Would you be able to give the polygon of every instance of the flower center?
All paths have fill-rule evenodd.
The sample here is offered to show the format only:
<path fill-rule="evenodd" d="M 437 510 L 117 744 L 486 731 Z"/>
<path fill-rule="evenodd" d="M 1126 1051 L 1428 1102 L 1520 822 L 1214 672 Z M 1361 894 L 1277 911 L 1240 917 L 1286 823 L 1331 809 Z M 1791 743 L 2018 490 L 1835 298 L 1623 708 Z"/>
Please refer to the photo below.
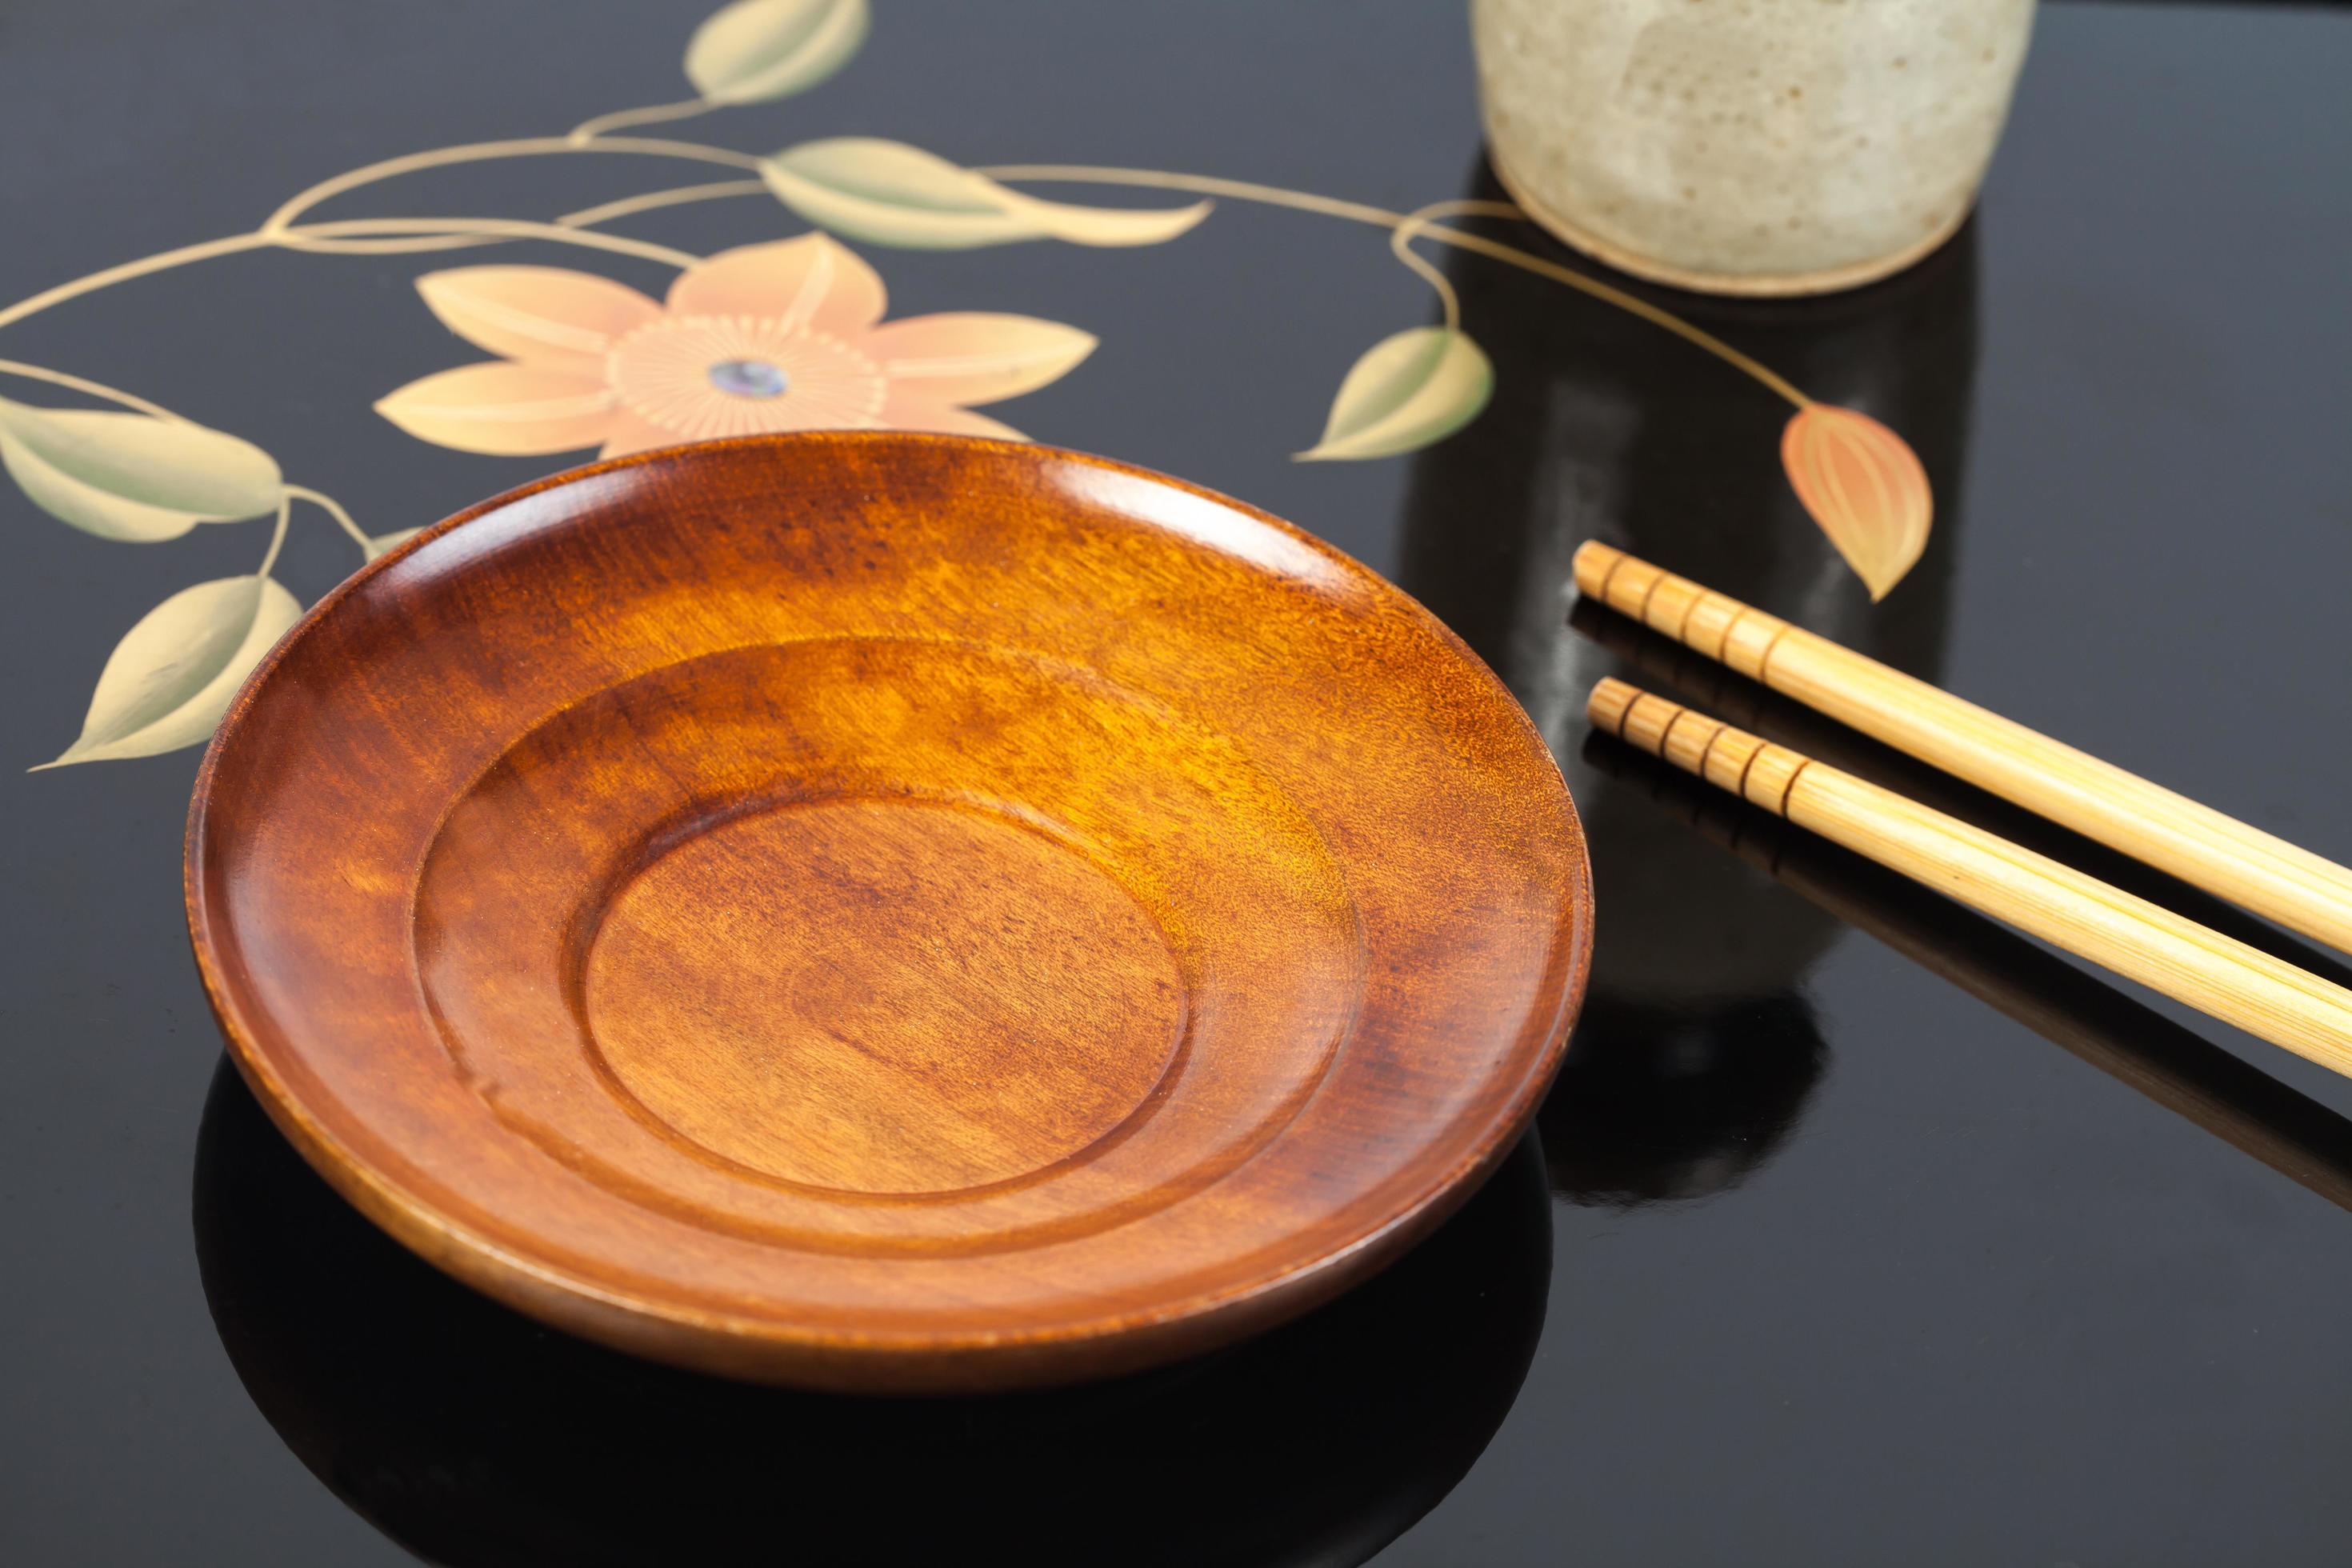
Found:
<path fill-rule="evenodd" d="M 767 400 L 782 395 L 789 389 L 789 380 L 782 369 L 769 361 L 753 358 L 734 358 L 713 363 L 707 371 L 709 382 L 719 390 L 730 395 L 748 399 Z"/>
<path fill-rule="evenodd" d="M 787 429 L 876 426 L 889 395 L 889 380 L 858 345 L 773 317 L 730 316 L 660 317 L 623 336 L 609 349 L 604 368 L 610 388 L 626 413 L 677 440 L 699 440 Z"/>

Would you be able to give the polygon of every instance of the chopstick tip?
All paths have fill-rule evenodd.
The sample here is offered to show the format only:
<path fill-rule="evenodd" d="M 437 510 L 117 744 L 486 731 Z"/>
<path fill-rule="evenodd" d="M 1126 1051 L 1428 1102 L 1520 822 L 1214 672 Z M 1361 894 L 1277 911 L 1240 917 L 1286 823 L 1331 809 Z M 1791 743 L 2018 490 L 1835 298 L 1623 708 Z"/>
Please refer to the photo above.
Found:
<path fill-rule="evenodd" d="M 1614 735 L 1621 734 L 1627 711 L 1643 695 L 1639 689 L 1614 678 L 1603 678 L 1594 687 L 1588 700 L 1587 718 L 1594 726 Z"/>
<path fill-rule="evenodd" d="M 1596 538 L 1586 540 L 1575 552 L 1571 562 L 1573 579 L 1580 593 L 1597 599 L 1601 598 L 1609 576 L 1617 564 L 1626 558 L 1623 552 Z"/>

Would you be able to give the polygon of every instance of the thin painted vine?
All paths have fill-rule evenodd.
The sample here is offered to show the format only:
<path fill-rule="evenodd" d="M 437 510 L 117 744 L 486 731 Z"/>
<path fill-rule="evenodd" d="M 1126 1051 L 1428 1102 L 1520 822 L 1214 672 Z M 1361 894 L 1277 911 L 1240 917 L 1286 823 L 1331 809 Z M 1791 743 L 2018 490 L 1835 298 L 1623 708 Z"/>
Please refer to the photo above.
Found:
<path fill-rule="evenodd" d="M 1479 415 L 1494 390 L 1492 364 L 1465 328 L 1452 285 L 1415 247 L 1446 246 L 1528 271 L 1647 321 L 1752 379 L 1795 408 L 1782 436 L 1782 464 L 1798 497 L 1877 598 L 1904 575 L 1925 545 L 1933 507 L 1925 472 L 1900 437 L 1862 413 L 1819 404 L 1781 376 L 1656 305 L 1542 256 L 1451 225 L 1455 218 L 1523 219 L 1509 203 L 1451 200 L 1404 212 L 1244 181 L 1155 170 L 1057 164 L 965 167 L 907 144 L 873 138 L 819 138 L 766 155 L 625 131 L 788 97 L 818 85 L 850 61 L 869 31 L 869 0 L 735 0 L 697 28 L 684 58 L 693 99 L 594 117 L 563 134 L 447 147 L 383 160 L 302 190 L 253 228 L 100 269 L 0 309 L 0 329 L 93 292 L 175 268 L 261 249 L 371 255 L 442 252 L 529 240 L 657 262 L 678 275 L 659 302 L 594 272 L 535 266 L 476 266 L 425 272 L 415 280 L 425 307 L 456 333 L 496 357 L 435 374 L 385 395 L 377 411 L 420 440 L 485 454 L 611 453 L 747 431 L 841 426 L 937 429 L 1023 438 L 974 406 L 1013 397 L 1069 374 L 1096 344 L 1080 328 L 1022 316 L 960 311 L 890 321 L 882 277 L 849 246 L 947 250 L 1045 239 L 1095 247 L 1166 244 L 1204 221 L 1217 200 L 1255 203 L 1387 230 L 1392 254 L 1436 290 L 1443 322 L 1394 331 L 1366 350 L 1342 377 L 1319 437 L 1296 455 L 1305 460 L 1391 458 L 1442 440 Z M 0 464 L 31 503 L 63 523 L 115 543 L 163 543 L 203 526 L 269 521 L 254 573 L 184 588 L 137 621 L 105 661 L 79 736 L 47 766 L 156 754 L 205 741 L 244 678 L 301 611 L 271 573 L 298 508 L 318 512 L 371 561 L 417 531 L 370 534 L 331 494 L 290 480 L 261 447 L 113 387 L 47 366 L 0 358 L 0 375 L 106 405 L 54 405 L 0 396 Z M 734 177 L 648 191 L 544 221 L 492 216 L 316 217 L 335 198 L 424 171 L 485 160 L 579 155 L 713 164 Z M 814 227 L 809 234 L 704 257 L 610 231 L 616 221 L 689 203 L 772 199 Z M 1017 186 L 1121 186 L 1193 197 L 1186 205 L 1144 209 L 1054 201 Z"/>

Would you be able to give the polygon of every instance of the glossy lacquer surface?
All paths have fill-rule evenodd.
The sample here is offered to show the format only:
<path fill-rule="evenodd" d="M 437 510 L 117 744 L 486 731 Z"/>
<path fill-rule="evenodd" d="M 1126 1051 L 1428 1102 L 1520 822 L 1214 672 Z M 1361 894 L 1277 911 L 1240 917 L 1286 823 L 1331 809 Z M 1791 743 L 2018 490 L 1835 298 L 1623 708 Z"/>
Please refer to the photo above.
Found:
<path fill-rule="evenodd" d="M 1440 309 L 1369 227 L 1226 201 L 1182 239 L 1126 251 L 1032 243 L 947 253 L 857 247 L 890 287 L 890 319 L 981 309 L 1073 324 L 1101 340 L 1083 364 L 992 413 L 1035 437 L 1176 474 L 1297 522 L 1397 581 L 1466 639 L 1538 720 L 1585 822 L 1601 921 L 1588 1000 L 1535 1135 L 1425 1247 L 1279 1331 L 1136 1376 L 1039 1394 L 876 1400 L 724 1384 L 546 1329 L 420 1261 L 311 1173 L 228 1065 L 186 946 L 179 858 L 195 752 L 23 774 L 72 740 L 106 653 L 142 613 L 190 583 L 253 570 L 267 520 L 142 547 L 89 538 L 0 491 L 0 1559 L 37 1564 L 1055 1561 L 1529 1564 L 2340 1564 L 2352 1551 L 2352 1422 L 2342 1303 L 2352 1299 L 2352 1096 L 2334 1076 L 2078 966 L 1586 733 L 1584 693 L 1611 673 L 2022 842 L 2343 982 L 2344 965 L 1775 701 L 1565 592 L 1571 550 L 1595 535 L 2341 861 L 2351 859 L 2340 602 L 2352 573 L 2352 331 L 2345 304 L 2352 16 L 2340 8 L 2050 3 L 1976 221 L 1921 270 L 1840 300 L 1736 307 L 1649 294 L 1827 402 L 1868 409 L 1916 450 L 1936 489 L 1928 551 L 1875 608 L 1788 492 L 1775 458 L 1787 404 L 1622 313 L 1471 255 L 1440 260 L 1496 373 L 1488 407 L 1453 438 L 1399 459 L 1295 465 L 1356 354 Z M 415 148 L 562 132 L 611 108 L 683 97 L 677 57 L 704 5 L 18 5 L 0 51 L 0 295 L 11 301 L 126 259 L 249 227 L 312 181 Z M 879 4 L 859 58 L 804 97 L 664 130 L 759 152 L 835 133 L 896 136 L 967 164 L 1051 159 L 1197 171 L 1385 205 L 1500 195 L 1483 177 L 1465 16 L 1454 5 L 962 4 Z M 417 275 L 479 260 L 602 271 L 659 300 L 666 268 L 521 243 L 455 256 L 251 254 L 132 281 L 0 329 L 0 355 L 100 379 L 263 444 L 376 535 L 425 524 L 582 458 L 483 457 L 423 443 L 370 411 L 390 389 L 478 358 L 419 302 Z M 320 214 L 565 212 L 709 174 L 556 156 L 410 177 Z M 803 232 L 750 196 L 647 215 L 614 229 L 704 255 Z M 333 588 L 359 552 L 306 510 L 278 571 L 306 605 Z"/>
<path fill-rule="evenodd" d="M 969 1390 L 1076 1380 L 1193 1354 L 1294 1314 L 1381 1266 L 1459 1202 L 1520 1132 L 1555 1068 L 1588 964 L 1593 922 L 1580 833 L 1552 757 L 1499 683 L 1425 612 L 1344 556 L 1213 494 L 1050 448 L 886 431 L 749 437 L 626 458 L 485 503 L 363 572 L 287 637 L 231 709 L 199 777 L 187 847 L 189 918 L 205 982 L 239 1065 L 281 1126 L 345 1195 L 429 1259 L 530 1313 L 628 1350 L 725 1374 L 855 1390 Z"/>

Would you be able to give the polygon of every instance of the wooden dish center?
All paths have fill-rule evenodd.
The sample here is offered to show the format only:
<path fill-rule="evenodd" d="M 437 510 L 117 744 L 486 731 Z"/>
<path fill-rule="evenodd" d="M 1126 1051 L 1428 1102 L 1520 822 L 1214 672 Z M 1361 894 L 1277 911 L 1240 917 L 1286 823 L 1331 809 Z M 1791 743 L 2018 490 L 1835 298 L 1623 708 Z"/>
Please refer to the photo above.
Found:
<path fill-rule="evenodd" d="M 1080 854 L 1026 826 L 979 811 L 926 800 L 837 799 L 798 803 L 728 819 L 674 846 L 625 885 L 607 908 L 586 957 L 583 1012 L 597 1050 L 637 1101 L 684 1138 L 743 1166 L 795 1183 L 866 1194 L 934 1194 L 1012 1180 L 1079 1153 L 1128 1119 L 1159 1083 L 1183 1034 L 1184 992 L 1175 959 L 1156 923 L 1125 889 Z"/>

